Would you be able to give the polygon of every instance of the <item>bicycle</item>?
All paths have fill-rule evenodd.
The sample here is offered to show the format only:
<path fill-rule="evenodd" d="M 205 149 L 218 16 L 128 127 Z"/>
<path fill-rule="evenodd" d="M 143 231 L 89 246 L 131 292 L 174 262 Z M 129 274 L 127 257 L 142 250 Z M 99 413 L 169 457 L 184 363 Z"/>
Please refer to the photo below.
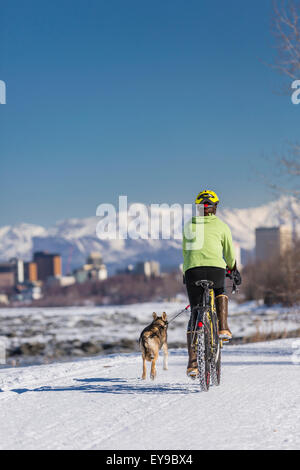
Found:
<path fill-rule="evenodd" d="M 215 304 L 215 299 L 212 281 L 204 280 L 195 281 L 195 285 L 203 288 L 202 301 L 201 305 L 195 306 L 196 314 L 196 321 L 194 327 L 192 342 L 196 351 L 198 370 L 198 375 L 200 383 L 200 387 L 201 391 L 208 391 L 211 384 L 219 387 L 221 379 L 221 351 L 224 339 L 219 338 L 219 332 L 218 319 Z M 232 293 L 238 292 L 235 280 L 230 271 L 227 271 L 226 276 L 233 280 Z"/>

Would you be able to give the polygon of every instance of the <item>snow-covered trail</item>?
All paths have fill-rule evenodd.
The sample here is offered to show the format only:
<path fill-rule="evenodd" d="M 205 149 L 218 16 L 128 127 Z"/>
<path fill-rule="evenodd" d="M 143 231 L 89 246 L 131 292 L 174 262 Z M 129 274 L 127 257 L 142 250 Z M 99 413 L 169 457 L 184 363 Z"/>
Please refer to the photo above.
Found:
<path fill-rule="evenodd" d="M 211 388 L 208 393 L 200 393 L 197 384 L 189 381 L 185 376 L 187 356 L 185 351 L 173 350 L 169 357 L 169 371 L 162 371 L 162 357 L 158 365 L 158 375 L 156 381 L 143 381 L 139 378 L 141 373 L 141 358 L 137 354 L 96 358 L 70 363 L 0 370 L 0 449 L 155 449 L 300 449 L 299 402 L 300 369 L 293 360 L 295 340 L 279 340 L 271 342 L 223 348 L 222 386 Z"/>

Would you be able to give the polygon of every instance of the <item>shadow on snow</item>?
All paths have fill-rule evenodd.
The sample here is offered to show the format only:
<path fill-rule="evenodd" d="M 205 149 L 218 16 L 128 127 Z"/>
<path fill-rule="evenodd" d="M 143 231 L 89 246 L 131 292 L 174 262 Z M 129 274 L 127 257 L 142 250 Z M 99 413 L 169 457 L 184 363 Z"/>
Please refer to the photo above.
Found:
<path fill-rule="evenodd" d="M 28 392 L 54 392 L 77 391 L 89 393 L 128 394 L 151 394 L 155 393 L 180 394 L 185 394 L 193 392 L 199 392 L 199 387 L 197 383 L 193 384 L 185 383 L 187 384 L 172 384 L 174 385 L 157 383 L 150 384 L 141 380 L 131 379 L 132 381 L 119 378 L 88 378 L 86 379 L 74 379 L 75 382 L 82 383 L 82 385 L 76 385 L 68 387 L 41 387 L 34 389 L 16 389 L 10 390 L 16 393 L 21 394 Z"/>

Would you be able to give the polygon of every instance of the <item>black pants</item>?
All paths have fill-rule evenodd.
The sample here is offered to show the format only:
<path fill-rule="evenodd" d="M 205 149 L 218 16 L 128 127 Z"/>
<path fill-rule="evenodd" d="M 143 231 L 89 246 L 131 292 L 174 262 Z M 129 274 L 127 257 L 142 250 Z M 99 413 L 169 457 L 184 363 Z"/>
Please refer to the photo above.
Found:
<path fill-rule="evenodd" d="M 193 311 L 195 307 L 201 303 L 202 296 L 203 290 L 201 286 L 196 286 L 194 282 L 201 280 L 208 280 L 214 283 L 213 289 L 214 289 L 215 296 L 225 294 L 225 269 L 216 267 L 197 267 L 189 269 L 185 273 L 185 280 L 191 311 L 191 315 L 188 326 L 188 331 L 190 331 L 195 322 Z"/>

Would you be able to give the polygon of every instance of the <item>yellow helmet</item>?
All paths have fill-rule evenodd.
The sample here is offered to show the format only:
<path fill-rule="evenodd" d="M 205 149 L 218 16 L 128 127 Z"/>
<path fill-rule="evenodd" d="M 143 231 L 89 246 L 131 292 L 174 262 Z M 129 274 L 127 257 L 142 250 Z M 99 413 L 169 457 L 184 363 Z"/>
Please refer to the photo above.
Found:
<path fill-rule="evenodd" d="M 195 201 L 196 204 L 202 204 L 215 205 L 219 203 L 219 199 L 217 195 L 214 191 L 208 190 L 206 190 L 199 193 Z"/>

